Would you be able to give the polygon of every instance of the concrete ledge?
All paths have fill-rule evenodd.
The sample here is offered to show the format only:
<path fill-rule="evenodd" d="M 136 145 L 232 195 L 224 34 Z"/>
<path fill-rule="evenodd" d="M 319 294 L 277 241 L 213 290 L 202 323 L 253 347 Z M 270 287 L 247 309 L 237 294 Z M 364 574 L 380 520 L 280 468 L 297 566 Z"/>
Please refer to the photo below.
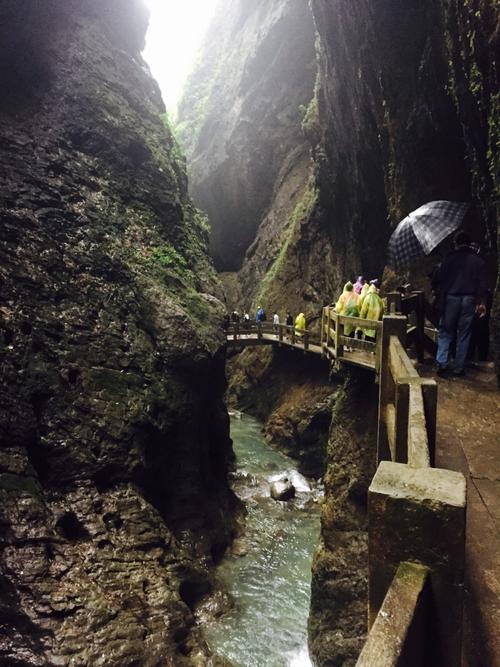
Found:
<path fill-rule="evenodd" d="M 384 461 L 380 463 L 369 489 L 370 493 L 407 499 L 431 504 L 435 503 L 465 508 L 466 502 L 466 480 L 462 473 L 436 468 L 412 468 L 407 465 Z"/>

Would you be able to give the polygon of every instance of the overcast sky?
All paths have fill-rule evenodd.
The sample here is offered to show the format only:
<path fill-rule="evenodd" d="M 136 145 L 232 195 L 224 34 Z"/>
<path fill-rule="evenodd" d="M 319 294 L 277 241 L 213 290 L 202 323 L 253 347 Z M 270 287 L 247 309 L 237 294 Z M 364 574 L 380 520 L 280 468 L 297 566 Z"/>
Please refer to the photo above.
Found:
<path fill-rule="evenodd" d="M 214 11 L 218 0 L 145 0 L 151 11 L 150 25 L 146 40 L 146 47 L 143 55 L 150 67 L 153 75 L 159 83 L 166 106 L 170 116 L 174 116 L 184 83 L 196 59 L 197 53 Z"/>

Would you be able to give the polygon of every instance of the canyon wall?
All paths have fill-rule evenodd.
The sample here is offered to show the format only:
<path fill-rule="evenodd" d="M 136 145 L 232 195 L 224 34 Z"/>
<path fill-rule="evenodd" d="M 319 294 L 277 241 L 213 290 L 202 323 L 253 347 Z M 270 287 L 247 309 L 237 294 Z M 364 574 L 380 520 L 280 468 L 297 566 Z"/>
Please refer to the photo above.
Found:
<path fill-rule="evenodd" d="M 190 175 L 190 190 L 196 204 L 208 213 L 211 224 L 211 249 L 217 269 L 221 271 L 235 271 L 241 267 L 246 251 L 253 241 L 260 223 L 287 180 L 287 195 L 294 197 L 297 189 L 303 187 L 303 173 L 297 178 L 298 165 L 309 164 L 309 153 L 300 129 L 304 109 L 312 97 L 315 76 L 314 33 L 311 15 L 305 0 L 222 0 L 201 52 L 199 63 L 188 81 L 183 99 L 180 104 L 177 131 L 188 156 Z"/>
<path fill-rule="evenodd" d="M 487 262 L 489 284 L 493 289 L 497 272 L 498 114 L 498 14 L 494 0 L 480 0 L 427 3 L 416 0 L 403 4 L 393 0 L 356 2 L 314 0 L 310 3 L 316 31 L 316 67 L 311 66 L 312 37 L 305 3 L 283 2 L 264 3 L 255 1 L 244 6 L 237 2 L 222 4 L 180 108 L 180 134 L 187 149 L 194 199 L 209 212 L 212 229 L 212 248 L 219 270 L 239 271 L 228 292 L 231 307 L 264 305 L 269 309 L 304 311 L 313 324 L 322 305 L 335 299 L 344 281 L 360 273 L 381 279 L 385 266 L 387 241 L 393 228 L 409 211 L 434 198 L 473 202 L 466 224 L 480 243 Z M 411 280 L 416 287 L 428 285 L 426 275 L 439 259 L 435 258 L 394 280 Z M 313 99 L 308 103 L 314 68 L 318 71 Z M 283 58 L 294 67 L 283 67 Z"/>
<path fill-rule="evenodd" d="M 208 240 L 206 223 L 188 198 L 185 166 L 172 135 L 159 118 L 164 111 L 158 89 L 140 55 L 148 19 L 142 1 L 3 0 L 0 12 L 0 168 L 0 395 L 0 663 L 16 665 L 173 665 L 206 664 L 205 649 L 194 625 L 192 608 L 211 585 L 210 569 L 230 541 L 235 502 L 225 480 L 231 453 L 228 419 L 222 397 L 225 386 L 221 331 L 221 289 L 206 251 Z"/>

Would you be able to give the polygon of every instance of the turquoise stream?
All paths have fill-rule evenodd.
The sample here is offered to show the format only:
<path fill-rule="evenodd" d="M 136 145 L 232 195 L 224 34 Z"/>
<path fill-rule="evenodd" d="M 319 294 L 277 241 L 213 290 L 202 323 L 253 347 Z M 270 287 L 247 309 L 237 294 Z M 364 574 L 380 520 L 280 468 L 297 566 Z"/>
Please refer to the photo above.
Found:
<path fill-rule="evenodd" d="M 232 418 L 231 432 L 237 459 L 237 470 L 233 477 L 233 487 L 238 496 L 245 502 L 248 513 L 245 524 L 245 532 L 233 550 L 242 555 L 229 555 L 218 569 L 218 576 L 230 593 L 235 604 L 229 611 L 208 626 L 206 633 L 207 640 L 214 653 L 229 660 L 235 667 L 307 667 L 311 665 L 307 649 L 307 621 L 310 599 L 311 563 L 319 532 L 319 501 L 322 493 L 313 482 L 307 480 L 296 471 L 292 460 L 267 445 L 261 434 L 261 423 L 243 414 L 240 418 Z M 285 476 L 293 482 L 297 490 L 297 498 L 287 503 L 275 502 L 269 495 L 270 482 Z"/>

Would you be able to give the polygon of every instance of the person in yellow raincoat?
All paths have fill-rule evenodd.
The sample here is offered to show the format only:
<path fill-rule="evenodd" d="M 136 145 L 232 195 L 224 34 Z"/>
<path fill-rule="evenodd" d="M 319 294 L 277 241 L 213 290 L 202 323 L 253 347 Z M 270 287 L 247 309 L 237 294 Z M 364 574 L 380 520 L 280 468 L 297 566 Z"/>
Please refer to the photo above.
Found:
<path fill-rule="evenodd" d="M 297 336 L 302 337 L 306 328 L 306 321 L 305 316 L 302 312 L 296 317 L 295 321 L 295 325 L 296 333 Z"/>
<path fill-rule="evenodd" d="M 351 317 L 359 317 L 358 302 L 358 296 L 354 290 L 352 282 L 348 281 L 345 285 L 343 291 L 336 304 L 335 309 L 338 314 Z M 351 336 L 354 332 L 354 327 L 351 325 L 345 325 L 344 332 L 344 336 Z"/>
<path fill-rule="evenodd" d="M 384 312 L 384 305 L 382 299 L 378 294 L 375 285 L 370 285 L 370 286 L 365 297 L 361 308 L 360 317 L 364 319 L 375 320 L 377 321 L 382 319 Z M 376 333 L 376 329 L 367 329 L 363 328 L 365 335 L 365 339 L 375 341 Z"/>
<path fill-rule="evenodd" d="M 367 294 L 370 287 L 370 283 L 365 283 L 362 287 L 361 292 L 358 296 L 357 307 L 360 314 L 363 304 L 364 300 Z M 356 338 L 361 339 L 363 333 L 363 329 L 357 326 L 356 331 Z"/>
<path fill-rule="evenodd" d="M 358 310 L 361 311 L 362 305 L 368 291 L 370 287 L 369 283 L 365 283 L 362 287 L 361 292 L 358 297 Z"/>

